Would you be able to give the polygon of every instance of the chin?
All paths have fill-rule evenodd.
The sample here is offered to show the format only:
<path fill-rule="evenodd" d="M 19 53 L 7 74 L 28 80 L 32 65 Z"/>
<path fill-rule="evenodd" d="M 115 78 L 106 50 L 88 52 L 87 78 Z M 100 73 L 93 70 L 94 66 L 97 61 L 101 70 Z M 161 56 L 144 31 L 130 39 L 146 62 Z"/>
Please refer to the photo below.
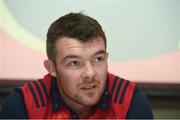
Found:
<path fill-rule="evenodd" d="M 83 105 L 84 106 L 92 106 L 96 105 L 99 101 L 103 93 L 101 90 L 96 90 L 98 91 L 88 92 L 84 93 L 79 95 L 79 97 L 76 97 L 79 102 L 79 104 Z"/>
<path fill-rule="evenodd" d="M 85 101 L 87 102 L 83 103 L 83 106 L 93 106 L 97 104 L 98 102 L 99 101 L 93 102 L 89 102 Z"/>
<path fill-rule="evenodd" d="M 93 106 L 97 104 L 99 102 L 100 98 L 99 96 L 95 96 L 97 97 L 92 97 L 84 98 L 83 102 L 82 100 L 83 105 L 88 106 Z"/>

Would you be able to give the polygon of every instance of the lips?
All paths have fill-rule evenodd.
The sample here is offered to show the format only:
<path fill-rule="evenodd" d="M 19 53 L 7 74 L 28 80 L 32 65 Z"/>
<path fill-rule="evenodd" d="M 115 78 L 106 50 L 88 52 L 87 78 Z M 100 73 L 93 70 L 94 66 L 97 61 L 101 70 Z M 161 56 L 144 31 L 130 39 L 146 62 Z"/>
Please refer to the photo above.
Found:
<path fill-rule="evenodd" d="M 89 85 L 85 85 L 81 87 L 81 89 L 86 90 L 88 90 L 93 89 L 97 87 L 97 85 L 93 84 L 87 84 Z"/>

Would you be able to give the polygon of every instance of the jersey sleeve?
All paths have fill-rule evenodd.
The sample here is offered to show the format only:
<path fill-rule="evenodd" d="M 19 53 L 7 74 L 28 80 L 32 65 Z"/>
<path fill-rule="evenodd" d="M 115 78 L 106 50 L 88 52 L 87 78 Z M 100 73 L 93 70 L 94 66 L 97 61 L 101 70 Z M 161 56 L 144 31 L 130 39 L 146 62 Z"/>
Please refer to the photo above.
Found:
<path fill-rule="evenodd" d="M 14 118 L 19 119 L 23 119 L 28 118 L 26 110 L 24 101 L 22 91 L 18 88 L 17 88 L 11 93 L 9 94 L 11 95 L 8 95 L 2 105 L 0 112 L 0 119 L 4 119 L 6 118 L 10 119 Z"/>
<path fill-rule="evenodd" d="M 129 110 L 127 114 L 127 119 L 153 119 L 153 115 L 152 110 L 146 96 L 143 93 L 141 89 L 136 86 L 133 98 L 132 99 L 132 100 Z"/>

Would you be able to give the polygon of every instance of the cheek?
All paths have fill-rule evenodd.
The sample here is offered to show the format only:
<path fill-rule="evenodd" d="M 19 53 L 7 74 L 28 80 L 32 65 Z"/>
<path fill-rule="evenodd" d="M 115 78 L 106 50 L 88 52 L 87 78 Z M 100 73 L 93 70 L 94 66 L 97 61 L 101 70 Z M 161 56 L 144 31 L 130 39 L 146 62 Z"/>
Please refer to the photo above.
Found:
<path fill-rule="evenodd" d="M 61 86 L 65 89 L 70 89 L 68 88 L 72 89 L 75 89 L 76 85 L 77 87 L 79 77 L 79 73 L 76 71 L 69 70 L 63 69 L 61 70 L 60 68 L 57 72 L 57 75 L 59 76 L 57 76 L 60 81 L 59 84 L 61 84 Z"/>
<path fill-rule="evenodd" d="M 107 64 L 102 65 L 104 66 L 98 67 L 97 66 L 96 71 L 98 75 L 104 78 L 105 76 L 106 78 L 107 72 L 107 68 L 108 70 Z"/>
<path fill-rule="evenodd" d="M 59 86 L 62 86 L 60 88 L 67 94 L 65 95 L 70 95 L 71 96 L 75 93 L 73 92 L 77 90 L 75 90 L 76 86 L 76 85 L 71 78 L 71 76 L 68 76 L 64 74 L 58 74 L 58 78 L 59 82 L 58 81 Z"/>
<path fill-rule="evenodd" d="M 100 83 L 103 87 L 104 86 L 107 78 L 107 74 L 108 70 L 107 72 L 107 66 L 106 65 L 100 68 L 96 69 L 97 74 L 96 78 L 97 76 L 97 81 L 98 79 Z"/>

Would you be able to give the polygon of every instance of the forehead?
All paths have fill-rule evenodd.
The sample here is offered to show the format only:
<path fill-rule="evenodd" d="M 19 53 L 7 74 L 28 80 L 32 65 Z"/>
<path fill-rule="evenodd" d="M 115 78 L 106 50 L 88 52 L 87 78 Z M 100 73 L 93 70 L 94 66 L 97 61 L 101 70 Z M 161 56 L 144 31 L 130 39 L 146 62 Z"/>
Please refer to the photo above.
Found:
<path fill-rule="evenodd" d="M 64 37 L 59 39 L 58 39 L 56 43 L 56 52 L 58 57 L 65 57 L 65 56 L 70 54 L 81 55 L 85 54 L 86 55 L 90 55 L 95 53 L 101 50 L 101 51 L 104 50 L 105 52 L 105 46 L 104 41 L 101 37 L 97 37 L 86 42 L 82 42 L 77 39 L 73 38 Z"/>

